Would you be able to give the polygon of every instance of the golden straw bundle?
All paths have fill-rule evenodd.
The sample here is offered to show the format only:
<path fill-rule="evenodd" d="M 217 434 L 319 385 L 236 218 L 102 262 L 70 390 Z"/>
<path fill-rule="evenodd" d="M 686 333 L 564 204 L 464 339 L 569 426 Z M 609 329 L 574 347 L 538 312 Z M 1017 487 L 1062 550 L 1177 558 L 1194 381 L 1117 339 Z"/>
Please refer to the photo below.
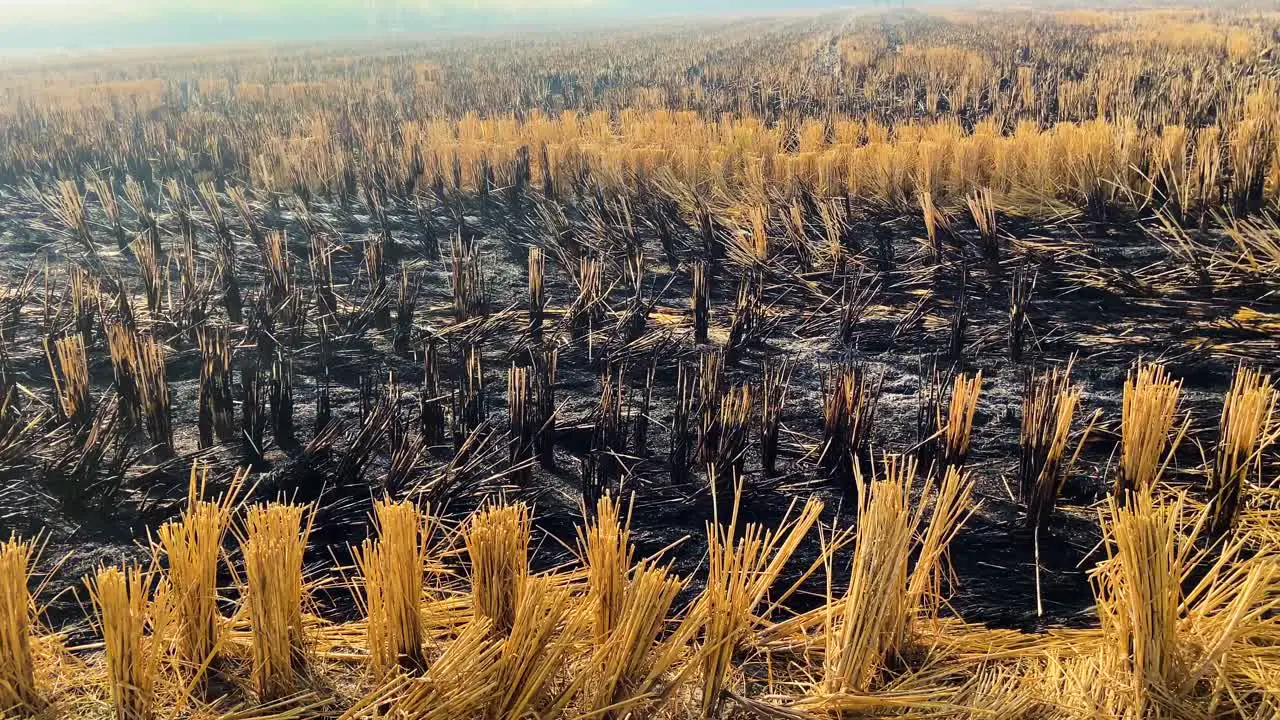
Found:
<path fill-rule="evenodd" d="M 39 710 L 43 704 L 36 687 L 30 637 L 33 606 L 28 584 L 33 548 L 31 544 L 12 537 L 0 546 L 0 717 L 10 713 L 26 714 Z"/>
<path fill-rule="evenodd" d="M 528 555 L 531 527 L 530 513 L 527 505 L 519 504 L 494 506 L 478 513 L 473 517 L 465 533 L 464 540 L 471 564 L 471 582 L 473 609 L 476 619 L 484 618 L 491 621 L 495 632 L 503 634 L 509 632 L 514 621 L 519 598 L 529 574 Z"/>
<path fill-rule="evenodd" d="M 429 515 L 422 514 L 412 502 L 393 503 L 388 499 L 375 504 L 374 517 L 378 540 L 366 540 L 357 552 L 356 561 L 364 580 L 367 621 L 367 640 L 371 663 L 376 673 L 385 674 L 398 666 L 410 671 L 420 671 L 427 666 L 422 646 L 423 626 L 420 608 L 423 597 L 423 582 L 430 535 Z"/>
<path fill-rule="evenodd" d="M 252 638 L 254 682 L 261 700 L 270 701 L 289 695 L 295 689 L 295 671 L 305 658 L 302 604 L 304 599 L 303 558 L 310 527 L 303 525 L 304 508 L 299 506 L 271 504 L 250 509 L 247 524 L 247 536 L 242 544 Z"/>
<path fill-rule="evenodd" d="M 1162 365 L 1139 362 L 1137 369 L 1129 375 L 1125 382 L 1122 401 L 1121 454 L 1119 473 L 1115 489 L 1116 496 L 1124 500 L 1129 494 L 1148 489 L 1156 483 L 1188 428 L 1185 424 L 1174 439 L 1170 440 L 1182 386 L 1181 381 L 1173 381 Z"/>
<path fill-rule="evenodd" d="M 160 654 L 155 644 L 147 642 L 144 635 L 150 613 L 147 577 L 140 568 L 133 567 L 123 571 L 117 568 L 102 568 L 93 579 L 86 579 L 92 601 L 97 612 L 104 643 L 110 693 L 117 720 L 148 720 L 152 717 L 154 700 L 153 686 L 157 673 Z"/>

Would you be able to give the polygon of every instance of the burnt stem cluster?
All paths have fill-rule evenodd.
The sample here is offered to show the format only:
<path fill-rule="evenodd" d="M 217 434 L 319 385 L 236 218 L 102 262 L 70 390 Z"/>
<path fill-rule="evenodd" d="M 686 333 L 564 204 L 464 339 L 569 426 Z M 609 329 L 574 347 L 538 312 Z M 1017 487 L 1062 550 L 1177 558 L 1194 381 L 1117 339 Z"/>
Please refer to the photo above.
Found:
<path fill-rule="evenodd" d="M 220 327 L 207 325 L 200 328 L 197 336 L 201 357 L 201 366 L 197 405 L 199 445 L 202 449 L 210 447 L 216 442 L 231 442 L 235 436 L 235 425 L 233 395 L 232 358 L 225 330 Z"/>
<path fill-rule="evenodd" d="M 823 385 L 823 437 L 818 464 L 838 481 L 847 485 L 853 481 L 858 463 L 869 461 L 869 448 L 882 382 L 880 378 L 872 378 L 863 366 L 853 364 L 843 364 L 828 368 Z"/>
<path fill-rule="evenodd" d="M 776 476 L 781 423 L 793 367 L 791 361 L 783 359 L 766 363 L 764 368 L 760 415 L 759 442 L 762 471 L 766 478 Z"/>
<path fill-rule="evenodd" d="M 1035 272 L 1025 267 L 1020 267 L 1015 271 L 1010 288 L 1010 301 L 1008 335 L 1010 360 L 1016 363 L 1023 361 L 1026 331 L 1029 326 L 1028 309 L 1036 286 L 1037 276 Z"/>
<path fill-rule="evenodd" d="M 484 315 L 487 305 L 487 295 L 484 277 L 482 256 L 479 250 L 478 243 L 474 236 L 465 236 L 461 228 L 453 237 L 451 247 L 451 288 L 453 295 L 453 311 L 455 319 L 460 322 Z"/>

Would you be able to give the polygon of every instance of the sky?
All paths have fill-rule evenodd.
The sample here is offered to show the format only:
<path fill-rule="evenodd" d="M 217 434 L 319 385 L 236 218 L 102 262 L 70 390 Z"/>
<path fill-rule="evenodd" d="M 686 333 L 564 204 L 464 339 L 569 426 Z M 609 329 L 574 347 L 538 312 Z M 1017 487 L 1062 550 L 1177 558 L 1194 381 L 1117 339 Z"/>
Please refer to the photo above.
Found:
<path fill-rule="evenodd" d="M 0 0 L 0 21 L 64 20 L 68 13 L 126 16 L 155 16 L 188 12 L 210 12 L 248 16 L 293 11 L 339 10 L 346 11 L 388 8 L 431 10 L 458 9 L 489 9 L 504 10 L 601 4 L 601 0 Z"/>
<path fill-rule="evenodd" d="M 164 46 L 206 43 L 260 41 L 299 41 L 390 31 L 471 30 L 508 24 L 559 24 L 623 17 L 838 6 L 850 4 L 851 0 L 0 0 L 0 52 L 30 52 L 127 47 Z"/>

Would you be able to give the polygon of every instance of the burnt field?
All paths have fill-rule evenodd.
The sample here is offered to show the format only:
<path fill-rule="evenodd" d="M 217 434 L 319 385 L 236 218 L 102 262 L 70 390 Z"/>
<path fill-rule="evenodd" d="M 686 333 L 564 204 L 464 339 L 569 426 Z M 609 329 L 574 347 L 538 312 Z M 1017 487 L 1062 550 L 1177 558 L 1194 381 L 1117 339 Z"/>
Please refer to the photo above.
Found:
<path fill-rule="evenodd" d="M 1274 17 L 1245 12 L 1003 12 L 757 18 L 582 36 L 448 38 L 428 46 L 188 51 L 20 65 L 6 72 L 0 164 L 0 526 L 0 653 L 20 658 L 0 679 L 0 708 L 38 716 L 197 717 L 808 717 L 848 713 L 1023 717 L 1263 717 L 1276 708 L 1275 471 L 1280 169 Z M 1019 40 L 985 29 L 995 19 L 1020 31 Z"/>
<path fill-rule="evenodd" d="M 67 337 L 85 337 L 84 429 L 72 433 L 45 422 L 24 433 L 6 471 L 6 520 L 26 536 L 43 532 L 55 554 L 69 553 L 68 584 L 97 563 L 144 555 L 148 533 L 185 507 L 192 462 L 223 469 L 252 468 L 256 497 L 318 503 L 313 561 L 330 563 L 368 535 L 372 501 L 385 493 L 429 502 L 460 519 L 492 495 L 531 503 L 543 540 L 533 558 L 544 569 L 565 562 L 583 504 L 603 493 L 634 499 L 633 530 L 641 553 L 667 548 L 677 570 L 691 574 L 705 558 L 704 524 L 713 519 L 711 463 L 724 514 L 740 478 L 744 518 L 775 525 L 796 499 L 816 495 L 827 503 L 826 523 L 856 523 L 857 488 L 849 458 L 867 475 L 883 453 L 918 456 L 922 465 L 945 462 L 954 380 L 981 377 L 965 450 L 951 458 L 973 477 L 980 508 L 950 546 L 958 575 L 951 606 L 966 619 L 1007 627 L 1088 624 L 1092 599 L 1086 577 L 1100 537 L 1091 508 L 1111 487 L 1124 378 L 1138 360 L 1161 361 L 1183 384 L 1182 407 L 1192 424 L 1166 480 L 1203 487 L 1198 445 L 1214 442 L 1221 403 L 1241 356 L 1270 369 L 1268 325 L 1237 320 L 1278 310 L 1259 289 L 1146 296 L 1121 279 L 1179 270 L 1181 262 L 1137 223 L 1017 223 L 997 230 L 990 257 L 977 230 L 960 230 L 942 240 L 942 259 L 932 257 L 922 222 L 873 216 L 849 222 L 840 239 L 850 247 L 847 270 L 802 272 L 784 231 L 768 264 L 746 270 L 725 257 L 732 231 L 712 226 L 710 239 L 678 219 L 617 218 L 620 209 L 560 202 L 512 207 L 501 197 L 457 196 L 446 201 L 458 214 L 407 215 L 390 208 L 382 225 L 356 204 L 291 210 L 245 200 L 254 228 L 223 215 L 242 307 L 227 311 L 226 276 L 197 277 L 185 307 L 181 264 L 192 249 L 197 267 L 214 267 L 220 233 L 199 204 L 153 215 L 160 238 L 157 319 L 137 336 L 157 346 L 169 395 L 169 447 L 157 446 L 142 408 L 122 417 L 107 327 L 120 322 L 119 305 L 95 278 L 134 278 L 143 272 L 133 254 L 91 234 L 93 251 L 33 228 L 46 214 L 40 204 L 15 193 L 5 220 L 6 263 L 10 268 L 5 360 L 13 412 L 59 417 L 74 382 L 55 348 Z M 1082 402 L 1072 431 L 1084 440 L 1041 544 L 1042 615 L 1036 612 L 1034 542 L 1019 491 L 1020 428 L 1029 377 L 1069 365 Z M 845 377 L 856 378 L 865 426 L 834 459 L 826 411 Z M 530 252 L 543 257 L 541 313 L 530 309 Z M 600 247 L 544 249 L 551 214 L 557 235 Z M 474 306 L 459 311 L 454 287 L 474 277 Z M 230 358 L 222 377 L 213 378 L 212 337 Z M 693 273 L 706 285 L 705 322 L 697 318 Z M 271 305 L 276 282 L 297 296 L 283 311 Z M 281 244 L 275 257 L 247 240 L 256 234 Z M 229 415 L 214 407 L 219 380 L 231 399 Z M 323 256 L 320 286 L 309 269 Z M 512 389 L 513 367 L 529 390 Z M 651 225 L 670 224 L 665 243 Z M 817 557 L 817 537 L 800 551 Z M 311 314 L 333 301 L 329 317 Z M 131 292 L 145 308 L 145 287 Z"/>

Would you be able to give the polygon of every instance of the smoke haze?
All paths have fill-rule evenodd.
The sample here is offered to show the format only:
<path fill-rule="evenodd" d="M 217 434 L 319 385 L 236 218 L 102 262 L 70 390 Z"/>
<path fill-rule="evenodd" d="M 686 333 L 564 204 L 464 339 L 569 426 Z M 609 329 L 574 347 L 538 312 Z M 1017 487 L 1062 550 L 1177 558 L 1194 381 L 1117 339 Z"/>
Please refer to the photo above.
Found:
<path fill-rule="evenodd" d="M 849 4 L 827 0 L 695 0 L 418 0 L 199 0 L 0 0 L 0 51 L 26 52 L 247 42 L 301 42 L 338 37 L 565 26 L 660 16 L 828 8 Z"/>

